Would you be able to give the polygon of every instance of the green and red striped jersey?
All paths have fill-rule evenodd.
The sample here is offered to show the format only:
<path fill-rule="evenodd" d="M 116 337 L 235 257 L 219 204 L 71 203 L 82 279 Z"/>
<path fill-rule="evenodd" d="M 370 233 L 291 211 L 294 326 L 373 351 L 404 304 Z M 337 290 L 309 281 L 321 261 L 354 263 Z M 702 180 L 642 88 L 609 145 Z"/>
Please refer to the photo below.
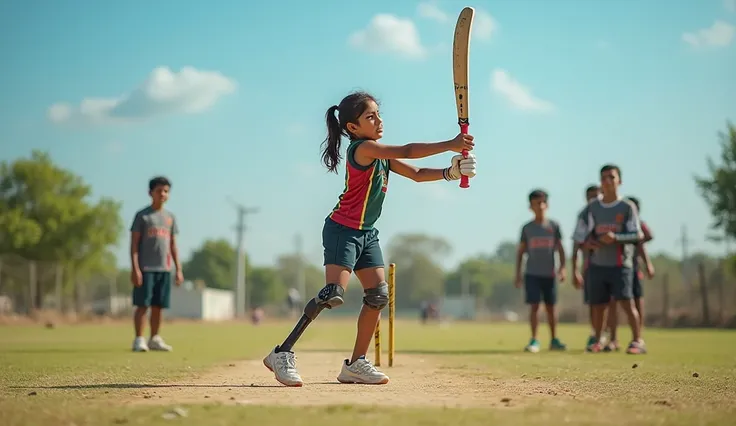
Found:
<path fill-rule="evenodd" d="M 369 166 L 362 166 L 354 160 L 355 149 L 365 140 L 355 140 L 351 141 L 346 151 L 346 159 L 345 186 L 338 202 L 329 216 L 333 221 L 347 227 L 359 230 L 371 230 L 380 216 L 388 185 L 389 171 L 389 160 L 377 159 Z"/>

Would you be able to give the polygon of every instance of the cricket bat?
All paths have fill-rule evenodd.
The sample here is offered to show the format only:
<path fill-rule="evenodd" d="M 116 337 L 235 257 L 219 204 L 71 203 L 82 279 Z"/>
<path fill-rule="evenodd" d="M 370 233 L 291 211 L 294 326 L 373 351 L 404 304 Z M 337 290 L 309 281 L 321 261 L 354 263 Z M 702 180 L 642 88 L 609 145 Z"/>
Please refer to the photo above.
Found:
<path fill-rule="evenodd" d="M 457 110 L 458 122 L 462 134 L 467 134 L 469 125 L 469 100 L 468 96 L 469 92 L 468 86 L 469 76 L 469 49 L 471 32 L 475 9 L 471 7 L 465 7 L 460 13 L 455 29 L 453 44 L 453 72 L 455 99 Z M 469 188 L 469 178 L 463 174 L 461 177 L 460 188 Z M 468 150 L 463 150 L 462 154 L 466 159 L 468 155 Z"/>

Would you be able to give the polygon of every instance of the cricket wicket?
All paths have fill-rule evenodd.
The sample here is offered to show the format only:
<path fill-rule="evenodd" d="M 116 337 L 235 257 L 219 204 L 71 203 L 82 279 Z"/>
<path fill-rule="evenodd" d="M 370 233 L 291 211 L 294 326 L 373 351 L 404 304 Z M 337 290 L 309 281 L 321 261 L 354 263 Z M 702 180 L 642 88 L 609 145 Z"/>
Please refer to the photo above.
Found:
<path fill-rule="evenodd" d="M 389 367 L 393 366 L 394 354 L 394 333 L 395 303 L 395 274 L 396 264 L 392 262 L 389 266 L 388 275 L 388 287 L 389 299 L 388 308 L 389 314 L 388 321 L 389 325 L 388 334 L 388 365 Z M 374 334 L 374 340 L 375 358 L 374 362 L 376 366 L 381 366 L 381 318 L 379 314 L 379 317 Z"/>

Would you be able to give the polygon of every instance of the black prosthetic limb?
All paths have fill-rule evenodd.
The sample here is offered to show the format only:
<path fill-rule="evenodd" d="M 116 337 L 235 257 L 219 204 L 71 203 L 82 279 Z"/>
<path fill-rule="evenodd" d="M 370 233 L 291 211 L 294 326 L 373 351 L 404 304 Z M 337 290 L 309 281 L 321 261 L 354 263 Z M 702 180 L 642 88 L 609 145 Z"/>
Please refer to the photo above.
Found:
<path fill-rule="evenodd" d="M 317 297 L 313 298 L 306 304 L 303 314 L 291 332 L 280 346 L 276 347 L 276 352 L 290 352 L 308 326 L 319 314 L 325 308 L 330 309 L 342 305 L 344 301 L 343 297 L 344 291 L 342 287 L 336 284 L 329 284 L 318 292 Z"/>

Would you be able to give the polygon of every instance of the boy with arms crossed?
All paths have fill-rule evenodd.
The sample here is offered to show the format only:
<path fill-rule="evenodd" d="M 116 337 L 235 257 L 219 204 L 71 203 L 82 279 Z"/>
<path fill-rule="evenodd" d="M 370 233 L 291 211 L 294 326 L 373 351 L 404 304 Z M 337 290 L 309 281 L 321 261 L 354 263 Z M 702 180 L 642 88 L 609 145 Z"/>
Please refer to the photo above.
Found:
<path fill-rule="evenodd" d="M 608 164 L 600 169 L 602 198 L 591 202 L 584 210 L 575 228 L 574 240 L 588 250 L 592 250 L 588 275 L 589 294 L 590 302 L 593 306 L 593 323 L 596 341 L 585 350 L 599 353 L 602 349 L 600 341 L 606 309 L 612 297 L 616 299 L 627 315 L 632 332 L 632 340 L 626 352 L 632 354 L 642 354 L 646 352 L 641 334 L 640 321 L 633 302 L 633 260 L 637 246 L 643 238 L 637 211 L 633 203 L 619 197 L 618 190 L 621 180 L 620 168 L 614 165 Z"/>
<path fill-rule="evenodd" d="M 131 280 L 134 286 L 132 294 L 133 304 L 136 308 L 134 314 L 135 338 L 132 351 L 145 352 L 149 350 L 171 351 L 172 347 L 165 343 L 159 334 L 163 309 L 169 308 L 172 276 L 172 260 L 176 268 L 176 285 L 178 286 L 184 281 L 175 238 L 178 229 L 174 215 L 162 207 L 168 199 L 171 183 L 164 177 L 155 177 L 149 181 L 149 194 L 152 200 L 151 205 L 137 212 L 131 227 Z M 143 336 L 144 319 L 150 306 L 151 312 L 150 318 L 151 336 L 147 344 Z"/>
<path fill-rule="evenodd" d="M 565 350 L 566 346 L 556 337 L 556 294 L 555 251 L 558 255 L 560 263 L 557 273 L 561 282 L 565 280 L 565 253 L 561 242 L 562 238 L 558 223 L 546 217 L 548 194 L 543 190 L 534 190 L 529 195 L 530 208 L 534 213 L 534 219 L 522 227 L 516 260 L 516 287 L 520 289 L 522 284 L 521 269 L 522 256 L 527 255 L 524 279 L 526 302 L 530 307 L 530 321 L 532 337 L 525 350 L 534 353 L 539 352 L 539 342 L 537 338 L 539 304 L 544 302 L 551 334 L 550 350 Z"/>

